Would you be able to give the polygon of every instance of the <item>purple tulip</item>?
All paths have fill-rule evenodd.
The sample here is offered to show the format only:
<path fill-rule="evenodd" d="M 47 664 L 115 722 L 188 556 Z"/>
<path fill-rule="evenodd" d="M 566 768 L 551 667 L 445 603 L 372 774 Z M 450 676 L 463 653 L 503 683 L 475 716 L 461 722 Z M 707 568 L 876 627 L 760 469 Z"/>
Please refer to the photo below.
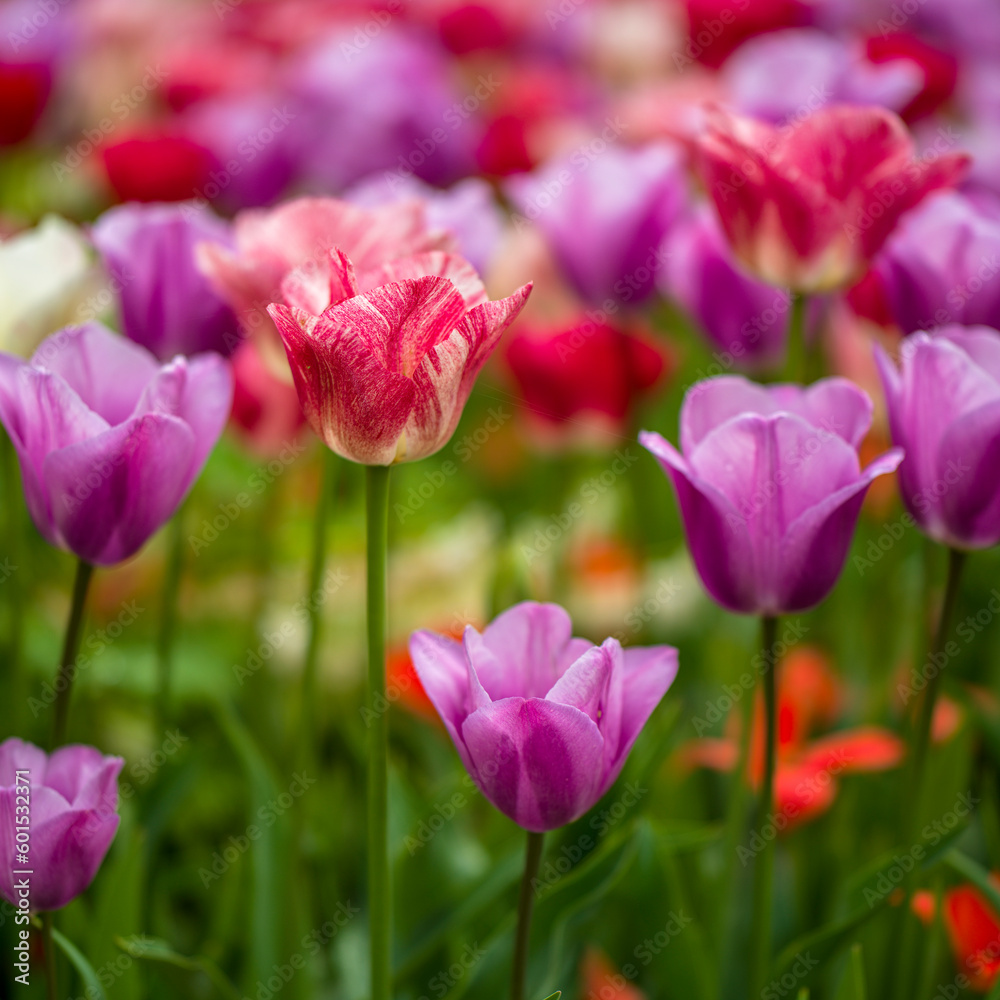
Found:
<path fill-rule="evenodd" d="M 876 476 L 893 471 L 903 458 L 901 449 L 892 449 L 861 471 L 856 450 L 871 424 L 873 406 L 867 394 L 845 379 L 828 377 L 807 388 L 791 385 L 759 386 L 739 376 L 722 376 L 697 383 L 685 396 L 680 415 L 681 454 L 659 434 L 642 431 L 639 440 L 657 459 L 673 482 L 695 564 L 707 590 L 718 603 L 733 611 L 769 615 L 803 611 L 820 602 L 831 590 L 842 568 L 867 487 Z"/>
<path fill-rule="evenodd" d="M 47 540 L 93 564 L 112 565 L 132 556 L 172 515 L 203 466 L 228 417 L 232 395 L 232 376 L 228 362 L 213 352 L 160 365 L 148 351 L 94 323 L 65 329 L 44 340 L 30 361 L 0 353 L 0 417 L 17 451 L 27 505 L 38 529 Z"/>
<path fill-rule="evenodd" d="M 616 779 L 639 732 L 677 674 L 677 651 L 667 646 L 623 649 L 612 637 L 599 646 L 572 636 L 569 614 L 558 605 L 524 602 L 505 611 L 481 633 L 468 626 L 461 641 L 427 631 L 414 632 L 409 647 L 419 679 L 442 719 L 467 770 L 487 798 L 503 813 L 527 830 L 537 832 L 555 829 L 580 817 L 598 801 Z"/>
<path fill-rule="evenodd" d="M 1000 490 L 996 473 L 1000 465 L 1000 332 L 984 327 L 967 328 L 951 326 L 931 337 L 922 331 L 907 338 L 901 346 L 901 372 L 879 348 L 876 355 L 886 397 L 893 440 L 907 451 L 899 470 L 900 489 L 908 509 L 926 534 L 943 544 L 960 549 L 985 548 L 1000 543 Z"/>
<path fill-rule="evenodd" d="M 1000 217 L 957 192 L 944 192 L 934 196 L 906 216 L 880 253 L 875 265 L 893 317 L 905 333 L 951 325 L 987 325 L 1000 329 Z"/>
<path fill-rule="evenodd" d="M 674 227 L 664 246 L 666 260 L 658 283 L 664 294 L 674 298 L 698 323 L 722 353 L 722 363 L 746 370 L 767 369 L 777 364 L 784 355 L 788 320 L 789 294 L 750 277 L 736 262 L 715 213 L 708 204 L 703 204 Z"/>
<path fill-rule="evenodd" d="M 105 756 L 93 747 L 81 745 L 64 746 L 49 755 L 37 747 L 14 737 L 0 743 L 0 895 L 15 907 L 27 908 L 33 913 L 60 909 L 85 891 L 95 877 L 119 826 L 117 778 L 125 762 L 119 757 Z M 18 809 L 27 802 L 29 826 L 18 823 L 25 814 Z M 18 839 L 18 831 L 27 830 L 27 851 L 23 850 L 24 838 Z M 30 870 L 31 876 L 14 875 L 15 870 Z M 17 883 L 28 881 L 26 897 Z"/>
<path fill-rule="evenodd" d="M 901 60 L 876 65 L 866 60 L 862 44 L 842 39 L 812 28 L 796 28 L 763 34 L 744 43 L 726 62 L 722 71 L 723 82 L 735 108 L 744 113 L 773 122 L 785 122 L 790 129 L 810 112 L 829 104 L 882 105 L 898 113 L 923 87 L 923 73 L 914 63 Z"/>
<path fill-rule="evenodd" d="M 607 148 L 598 153 L 597 141 L 563 159 L 551 161 L 534 174 L 514 176 L 507 183 L 507 191 L 523 219 L 514 220 L 519 227 L 525 218 L 538 225 L 567 278 L 584 300 L 597 306 L 612 302 L 639 304 L 654 291 L 656 273 L 663 261 L 661 243 L 680 211 L 687 193 L 682 158 L 675 148 L 659 142 L 640 149 Z"/>
<path fill-rule="evenodd" d="M 219 298 L 195 264 L 194 247 L 204 241 L 232 246 L 229 226 L 205 208 L 194 204 L 127 204 L 107 210 L 95 223 L 90 236 L 104 260 L 120 302 L 122 331 L 128 338 L 150 350 L 161 360 L 210 350 L 229 355 L 241 341 L 237 321 L 229 305 Z"/>

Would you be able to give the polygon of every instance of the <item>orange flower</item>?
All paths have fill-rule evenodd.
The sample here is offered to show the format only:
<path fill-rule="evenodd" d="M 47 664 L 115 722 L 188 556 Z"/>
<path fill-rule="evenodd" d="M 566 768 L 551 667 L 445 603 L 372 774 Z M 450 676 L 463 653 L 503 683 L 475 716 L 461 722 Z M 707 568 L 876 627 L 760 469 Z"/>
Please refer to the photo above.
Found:
<path fill-rule="evenodd" d="M 788 821 L 785 830 L 827 811 L 836 797 L 839 774 L 884 770 L 898 765 L 905 749 L 901 740 L 885 728 L 868 726 L 836 731 L 815 739 L 809 738 L 816 729 L 832 725 L 840 715 L 841 687 L 822 652 L 812 647 L 801 647 L 791 652 L 778 667 L 778 740 L 774 806 Z M 729 772 L 737 766 L 739 757 L 739 720 L 737 712 L 730 714 L 725 738 L 695 740 L 680 749 L 681 764 Z M 765 756 L 763 706 L 761 698 L 756 700 L 747 779 L 757 789 L 762 781 Z"/>
<path fill-rule="evenodd" d="M 441 725 L 439 716 L 416 673 L 406 642 L 393 646 L 387 651 L 386 662 L 386 679 L 387 695 L 390 701 L 400 703 L 414 714 L 437 725 Z M 467 623 L 462 622 L 438 629 L 441 633 L 460 640 Z"/>
<path fill-rule="evenodd" d="M 581 1000 L 646 1000 L 645 995 L 620 972 L 615 967 L 601 950 L 594 947 L 588 947 L 581 962 L 580 975 Z"/>

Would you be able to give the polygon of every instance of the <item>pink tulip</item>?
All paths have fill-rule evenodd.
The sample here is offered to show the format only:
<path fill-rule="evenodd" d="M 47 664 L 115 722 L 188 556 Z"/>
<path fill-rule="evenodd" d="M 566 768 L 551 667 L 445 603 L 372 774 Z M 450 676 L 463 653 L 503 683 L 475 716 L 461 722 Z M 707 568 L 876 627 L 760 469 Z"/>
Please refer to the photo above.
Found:
<path fill-rule="evenodd" d="M 900 218 L 932 191 L 953 184 L 964 171 L 969 157 L 959 153 L 924 159 L 915 156 L 914 142 L 900 119 L 886 109 L 830 105 L 795 125 L 775 127 L 716 108 L 700 143 L 702 174 L 727 236 L 737 256 L 764 281 L 801 292 L 819 292 L 843 287 L 859 279 Z"/>
<path fill-rule="evenodd" d="M 357 275 L 351 260 L 342 251 L 334 251 L 323 272 L 289 276 L 281 288 L 287 305 L 270 305 L 269 312 L 283 340 L 302 407 L 312 427 L 331 449 L 348 459 L 371 466 L 416 460 L 439 450 L 452 435 L 476 377 L 506 329 L 523 307 L 532 286 L 526 285 L 507 298 L 492 303 L 474 269 L 463 258 L 437 251 L 391 262 Z"/>

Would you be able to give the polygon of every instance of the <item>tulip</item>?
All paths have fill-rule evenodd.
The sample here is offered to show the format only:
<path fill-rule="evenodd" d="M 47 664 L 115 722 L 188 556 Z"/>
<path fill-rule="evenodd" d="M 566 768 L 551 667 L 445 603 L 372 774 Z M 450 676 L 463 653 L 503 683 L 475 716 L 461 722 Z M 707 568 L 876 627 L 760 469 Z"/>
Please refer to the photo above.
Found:
<path fill-rule="evenodd" d="M 0 242 L 0 350 L 27 356 L 49 334 L 71 321 L 74 313 L 79 314 L 91 270 L 86 239 L 76 227 L 57 216 L 45 216 L 38 226 Z"/>
<path fill-rule="evenodd" d="M 694 318 L 721 353 L 720 363 L 750 370 L 771 368 L 779 363 L 784 353 L 790 304 L 788 295 L 749 276 L 734 260 L 715 215 L 707 205 L 702 205 L 677 224 L 664 245 L 666 259 L 659 281 L 661 290 L 674 299 Z"/>
<path fill-rule="evenodd" d="M 569 281 L 584 300 L 595 305 L 643 302 L 655 289 L 655 275 L 662 262 L 660 244 L 678 214 L 686 194 L 682 162 L 676 149 L 661 142 L 639 149 L 622 149 L 612 146 L 593 159 L 575 151 L 568 159 L 553 160 L 535 174 L 511 177 L 506 187 L 522 218 L 534 222 L 542 232 Z"/>
<path fill-rule="evenodd" d="M 98 219 L 90 234 L 103 258 L 119 300 L 122 332 L 130 339 L 151 351 L 161 361 L 179 354 L 189 355 L 208 351 L 229 355 L 239 341 L 236 318 L 228 304 L 216 295 L 194 261 L 194 247 L 205 239 L 225 244 L 229 239 L 229 227 L 206 208 L 195 205 L 152 205 L 130 204 L 111 209 Z"/>
<path fill-rule="evenodd" d="M 913 141 L 899 117 L 884 109 L 832 105 L 813 114 L 794 127 L 774 127 L 716 108 L 700 143 L 702 175 L 736 255 L 762 280 L 803 293 L 828 291 L 845 286 L 859 279 L 902 215 L 932 191 L 950 185 L 960 177 L 969 160 L 964 154 L 950 154 L 927 160 L 916 159 Z"/>
<path fill-rule="evenodd" d="M 824 104 L 835 103 L 882 106 L 899 112 L 921 89 L 922 73 L 912 62 L 896 60 L 877 66 L 867 59 L 861 45 L 812 28 L 799 28 L 765 34 L 746 43 L 726 62 L 722 75 L 733 104 L 740 112 L 773 122 L 795 122 L 806 109 L 816 110 Z"/>
<path fill-rule="evenodd" d="M 838 719 L 843 686 L 820 650 L 800 646 L 780 662 L 777 686 L 778 742 L 773 807 L 786 821 L 781 828 L 786 831 L 815 818 L 830 809 L 837 796 L 839 775 L 881 771 L 897 766 L 903 758 L 905 746 L 896 735 L 879 726 L 863 726 L 831 732 L 817 738 L 813 730 L 827 727 Z M 726 737 L 694 740 L 681 748 L 680 759 L 684 764 L 728 772 L 735 769 L 739 761 L 739 713 L 731 713 Z M 760 787 L 764 763 L 763 703 L 756 702 L 746 776 L 755 789 Z"/>
<path fill-rule="evenodd" d="M 527 299 L 531 286 L 527 284 L 505 300 L 490 301 L 476 272 L 460 257 L 436 252 L 391 262 L 374 271 L 357 276 L 351 261 L 339 251 L 330 256 L 328 274 L 306 283 L 287 279 L 282 288 L 288 305 L 271 305 L 268 310 L 282 337 L 302 407 L 312 427 L 334 452 L 361 464 L 383 466 L 419 459 L 440 450 L 453 433 L 476 376 Z"/>
<path fill-rule="evenodd" d="M 1000 492 L 996 487 L 996 469 L 1000 454 L 1000 333 L 993 329 L 948 326 L 932 337 L 920 331 L 903 341 L 899 371 L 879 348 L 876 357 L 884 386 L 893 441 L 907 452 L 899 470 L 899 485 L 906 506 L 924 532 L 938 542 L 959 550 L 987 548 L 1000 542 Z"/>
<path fill-rule="evenodd" d="M 203 146 L 184 136 L 161 131 L 145 131 L 109 143 L 101 148 L 100 156 L 109 184 L 120 202 L 175 202 L 197 198 L 206 185 L 211 171 L 217 164 L 211 152 Z"/>
<path fill-rule="evenodd" d="M 302 280 L 327 274 L 330 250 L 337 247 L 350 257 L 359 272 L 373 271 L 389 260 L 437 249 L 451 249 L 454 242 L 450 234 L 429 229 L 423 205 L 417 201 L 389 205 L 376 209 L 364 209 L 336 199 L 299 198 L 271 210 L 249 210 L 238 214 L 234 223 L 235 250 L 224 244 L 204 242 L 196 250 L 198 265 L 207 276 L 213 288 L 234 308 L 245 332 L 261 334 L 260 346 L 266 360 L 271 361 L 276 352 L 284 365 L 279 337 L 266 312 L 269 304 L 280 300 L 283 280 L 292 272 Z"/>
<path fill-rule="evenodd" d="M 72 551 L 88 564 L 112 565 L 132 556 L 172 515 L 194 481 L 225 424 L 231 402 L 232 380 L 227 363 L 215 353 L 181 358 L 160 367 L 150 352 L 94 323 L 66 328 L 44 341 L 29 362 L 0 353 L 0 417 L 17 451 L 28 509 L 38 529 L 50 544 Z"/>
<path fill-rule="evenodd" d="M 15 870 L 28 869 L 30 912 L 59 910 L 85 891 L 93 880 L 119 827 L 117 778 L 124 764 L 122 758 L 103 755 L 93 747 L 81 745 L 64 746 L 49 755 L 37 747 L 12 736 L 0 745 L 0 896 L 16 907 L 20 899 L 15 884 Z M 16 838 L 18 805 L 28 798 L 31 822 L 25 863 L 17 858 L 23 853 Z"/>
<path fill-rule="evenodd" d="M 618 432 L 629 417 L 640 394 L 653 388 L 661 380 L 666 367 L 664 351 L 651 339 L 605 323 L 583 320 L 565 327 L 549 332 L 523 331 L 508 342 L 505 358 L 531 413 L 545 426 L 567 428 L 581 426 L 583 417 L 594 417 L 609 425 L 612 432 Z"/>
<path fill-rule="evenodd" d="M 861 471 L 857 449 L 871 422 L 873 408 L 869 397 L 846 379 L 827 378 L 806 389 L 792 385 L 758 386 L 739 376 L 722 376 L 697 383 L 685 396 L 680 415 L 681 453 L 657 433 L 641 432 L 639 441 L 654 455 L 673 482 L 696 568 L 713 599 L 732 611 L 770 616 L 805 610 L 820 602 L 831 590 L 843 566 L 865 492 L 874 478 L 894 470 L 903 456 L 899 449 L 890 450 Z"/>
<path fill-rule="evenodd" d="M 677 669 L 677 651 L 667 646 L 625 649 L 612 637 L 599 646 L 572 636 L 569 615 L 558 605 L 523 602 L 505 611 L 481 633 L 468 625 L 461 641 L 424 630 L 413 633 L 409 648 L 418 675 L 454 743 L 465 767 L 489 801 L 517 824 L 534 833 L 556 829 L 579 818 L 601 798 L 617 777 L 640 731 L 674 679 Z"/>
<path fill-rule="evenodd" d="M 907 215 L 880 253 L 872 270 L 884 293 L 891 316 L 906 334 L 956 323 L 965 326 L 984 325 L 1000 329 L 1000 215 L 988 212 L 967 197 L 954 192 L 944 192 L 936 195 Z"/>

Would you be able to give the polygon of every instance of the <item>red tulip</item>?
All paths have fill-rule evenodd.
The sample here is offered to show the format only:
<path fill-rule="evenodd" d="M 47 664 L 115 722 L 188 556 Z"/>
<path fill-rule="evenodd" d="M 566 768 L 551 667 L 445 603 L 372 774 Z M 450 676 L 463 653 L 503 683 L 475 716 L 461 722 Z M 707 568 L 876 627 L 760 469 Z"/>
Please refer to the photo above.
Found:
<path fill-rule="evenodd" d="M 52 73 L 49 66 L 42 64 L 0 63 L 0 146 L 18 143 L 30 135 L 47 103 L 52 85 Z"/>
<path fill-rule="evenodd" d="M 892 733 L 879 727 L 866 726 L 836 731 L 817 739 L 809 739 L 817 725 L 829 725 L 837 718 L 841 694 L 840 685 L 822 653 L 808 647 L 800 647 L 789 654 L 778 667 L 778 746 L 774 808 L 787 822 L 785 830 L 826 812 L 836 798 L 838 775 L 888 769 L 896 766 L 903 757 L 903 743 Z M 733 711 L 729 733 L 725 738 L 696 740 L 681 749 L 681 763 L 723 771 L 733 771 L 739 760 L 738 710 Z M 760 787 L 764 766 L 763 702 L 756 702 L 747 778 L 753 787 Z"/>
<path fill-rule="evenodd" d="M 638 394 L 655 386 L 663 376 L 667 366 L 665 351 L 649 338 L 631 333 L 608 323 L 585 319 L 571 326 L 545 332 L 524 330 L 513 337 L 507 346 L 506 359 L 531 414 L 549 428 L 564 427 L 588 415 L 596 415 L 617 428 L 627 420 Z"/>
<path fill-rule="evenodd" d="M 700 142 L 702 174 L 734 252 L 757 275 L 772 284 L 802 292 L 828 291 L 857 282 L 902 215 L 931 192 L 956 182 L 968 164 L 968 156 L 959 153 L 925 158 L 916 157 L 913 141 L 899 117 L 883 108 L 839 106 L 824 107 L 795 126 L 776 127 L 715 108 Z"/>
<path fill-rule="evenodd" d="M 1000 920 L 995 909 L 973 885 L 967 884 L 951 889 L 945 894 L 943 918 L 956 966 L 967 982 L 963 983 L 956 978 L 957 985 L 964 989 L 968 987 L 978 992 L 987 993 L 994 985 L 1000 972 Z M 910 908 L 925 925 L 931 925 L 936 914 L 936 900 L 933 894 L 925 890 L 914 893 Z M 1000 880 L 995 873 L 990 877 L 1000 886 Z"/>
<path fill-rule="evenodd" d="M 916 64 L 923 74 L 924 81 L 920 91 L 900 112 L 905 121 L 911 122 L 930 115 L 948 100 L 954 91 L 958 80 L 958 61 L 954 55 L 942 51 L 930 45 L 913 35 L 902 32 L 886 33 L 870 37 L 867 42 L 867 57 L 875 64 L 898 60 L 906 60 Z"/>
<path fill-rule="evenodd" d="M 181 201 L 196 197 L 206 182 L 215 163 L 213 155 L 205 148 L 183 137 L 167 135 L 145 135 L 131 137 L 104 147 L 101 155 L 109 183 L 121 201 L 158 202 Z"/>
<path fill-rule="evenodd" d="M 312 427 L 332 450 L 353 461 L 372 466 L 420 459 L 441 449 L 453 433 L 476 376 L 527 299 L 531 286 L 527 284 L 508 298 L 492 303 L 472 266 L 457 256 L 436 252 L 393 261 L 357 278 L 352 263 L 342 251 L 332 252 L 326 277 L 293 275 L 281 286 L 287 305 L 271 305 L 268 310 L 282 338 L 303 409 Z"/>

